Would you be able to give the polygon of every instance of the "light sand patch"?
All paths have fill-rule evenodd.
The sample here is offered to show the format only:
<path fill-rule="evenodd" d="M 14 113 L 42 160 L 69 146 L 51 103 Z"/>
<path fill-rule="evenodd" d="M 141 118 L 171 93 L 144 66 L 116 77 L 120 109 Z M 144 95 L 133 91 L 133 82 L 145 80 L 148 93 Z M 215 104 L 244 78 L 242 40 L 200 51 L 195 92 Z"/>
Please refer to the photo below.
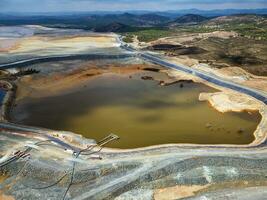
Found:
<path fill-rule="evenodd" d="M 237 112 L 241 112 L 245 110 L 249 110 L 254 111 L 260 110 L 262 108 L 262 104 L 247 96 L 248 95 L 243 95 L 242 93 L 232 92 L 226 92 L 228 93 L 222 92 L 218 92 L 216 93 L 201 93 L 199 96 L 199 100 L 202 101 L 207 101 L 218 111 L 223 113 L 232 111 Z"/>
<path fill-rule="evenodd" d="M 8 196 L 2 193 L 4 192 L 0 191 L 0 199 L 3 200 L 15 200 L 15 198 L 11 196 Z"/>
<path fill-rule="evenodd" d="M 193 68 L 206 72 L 210 74 L 213 74 L 226 80 L 240 84 L 255 89 L 259 90 L 266 93 L 267 95 L 267 77 L 261 76 L 257 76 L 245 71 L 244 69 L 237 67 L 227 67 L 219 69 L 217 68 L 213 68 L 206 64 L 197 64 L 192 66 Z"/>
<path fill-rule="evenodd" d="M 203 80 L 195 76 L 180 71 L 174 70 L 167 70 L 168 75 L 178 80 L 182 79 L 187 80 L 193 80 L 194 82 L 203 83 L 209 86 L 217 89 L 221 91 L 216 93 L 201 93 L 198 100 L 204 101 L 208 101 L 212 107 L 221 112 L 227 112 L 234 111 L 232 112 L 253 111 L 259 111 L 262 117 L 261 121 L 254 133 L 255 139 L 250 145 L 256 145 L 264 141 L 267 137 L 267 107 L 264 103 L 259 101 L 254 98 L 244 94 L 222 87 L 216 85 L 209 82 Z M 212 67 L 208 69 L 212 72 Z M 231 76 L 227 77 L 230 78 Z"/>
<path fill-rule="evenodd" d="M 154 200 L 174 200 L 188 197 L 193 196 L 195 195 L 195 191 L 196 192 L 203 189 L 208 187 L 210 185 L 203 185 L 205 186 L 199 185 L 193 185 L 191 186 L 179 186 L 169 187 L 161 189 L 158 189 L 154 191 Z"/>
<path fill-rule="evenodd" d="M 199 64 L 197 60 L 195 59 L 190 59 L 189 57 L 185 56 L 183 57 L 185 57 L 184 61 L 182 57 L 177 58 L 167 57 L 169 61 L 173 62 L 173 63 L 184 66 L 188 66 L 209 74 L 212 75 L 217 76 L 227 81 L 229 81 L 258 90 L 266 94 L 267 96 L 267 77 L 259 76 L 254 75 L 250 73 L 239 67 L 227 67 L 219 69 L 210 67 L 208 64 Z M 220 87 L 209 83 L 189 74 L 186 74 L 178 71 L 176 72 L 169 72 L 175 76 L 180 77 L 182 73 L 183 75 L 181 76 L 185 76 L 197 82 L 202 82 L 209 85 L 209 86 L 218 88 L 225 91 L 228 89 Z"/>
<path fill-rule="evenodd" d="M 7 177 L 4 175 L 0 175 L 0 183 L 2 183 Z"/>
<path fill-rule="evenodd" d="M 4 38 L 0 38 L 0 53 L 2 52 L 6 52 L 11 50 L 11 49 L 15 47 L 19 39 L 12 39 Z"/>
<path fill-rule="evenodd" d="M 2 190 L 0 190 L 0 200 L 15 200 L 14 197 L 10 196 L 4 194 Z M 0 175 L 0 184 L 4 181 L 6 181 L 4 180 L 8 177 L 4 175 Z"/>
<path fill-rule="evenodd" d="M 195 40 L 201 40 L 206 39 L 212 37 L 227 39 L 231 37 L 237 37 L 238 35 L 239 34 L 233 31 L 213 31 L 215 32 L 205 33 L 195 33 L 191 34 L 185 33 L 184 34 L 182 33 L 178 35 L 173 36 L 164 38 L 161 38 L 151 43 L 152 44 L 166 43 L 177 44 L 182 44 L 194 41 Z"/>
<path fill-rule="evenodd" d="M 226 67 L 228 68 L 223 68 L 215 71 L 215 73 L 219 73 L 221 75 L 226 77 L 226 78 L 234 80 L 236 82 L 238 82 L 249 87 L 257 89 L 263 91 L 267 92 L 267 77 L 261 76 L 257 76 L 250 73 L 238 67 Z"/>
<path fill-rule="evenodd" d="M 191 67 L 192 66 L 197 65 L 199 63 L 198 60 L 190 58 L 187 56 L 180 56 L 178 57 L 168 57 L 168 59 L 170 62 L 175 63 L 181 65 L 181 64 L 187 66 Z"/>
<path fill-rule="evenodd" d="M 107 48 L 114 47 L 119 45 L 117 42 L 115 37 L 109 36 L 103 37 L 105 36 L 94 37 L 90 36 L 82 37 L 77 36 L 77 37 L 62 39 L 55 38 L 53 39 L 45 37 L 34 37 L 26 38 L 19 42 L 16 46 L 17 47 L 12 49 L 8 52 L 11 53 L 16 53 L 31 52 L 35 51 L 37 52 L 43 50 L 64 50 L 64 53 L 73 52 L 85 51 L 86 49 L 95 48 Z"/>

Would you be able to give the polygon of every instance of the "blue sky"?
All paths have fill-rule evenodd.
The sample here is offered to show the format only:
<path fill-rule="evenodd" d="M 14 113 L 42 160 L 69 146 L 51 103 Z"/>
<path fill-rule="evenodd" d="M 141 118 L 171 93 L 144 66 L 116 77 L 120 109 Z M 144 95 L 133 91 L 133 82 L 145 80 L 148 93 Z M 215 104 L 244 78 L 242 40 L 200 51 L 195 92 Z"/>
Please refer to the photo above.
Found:
<path fill-rule="evenodd" d="M 71 11 L 112 11 L 135 10 L 155 10 L 159 11 L 168 10 L 173 10 L 188 9 L 195 8 L 204 10 L 219 9 L 226 9 L 230 8 L 237 9 L 244 9 L 267 8 L 267 0 L 0 0 L 0 12 L 7 12 L 11 11 L 16 12 L 55 12 L 62 11 L 60 12 Z"/>

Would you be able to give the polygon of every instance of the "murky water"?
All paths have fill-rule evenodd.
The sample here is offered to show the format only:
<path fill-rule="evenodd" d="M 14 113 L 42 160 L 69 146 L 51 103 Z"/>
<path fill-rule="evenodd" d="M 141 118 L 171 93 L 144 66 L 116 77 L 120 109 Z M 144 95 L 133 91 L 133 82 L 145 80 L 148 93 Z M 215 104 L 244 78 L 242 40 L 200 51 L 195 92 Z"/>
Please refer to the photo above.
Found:
<path fill-rule="evenodd" d="M 206 102 L 199 102 L 198 97 L 200 92 L 213 92 L 214 90 L 202 84 L 192 83 L 183 83 L 183 87 L 178 84 L 167 86 L 159 86 L 158 82 L 150 80 L 142 80 L 139 73 L 130 77 L 125 75 L 111 74 L 106 74 L 98 77 L 88 82 L 86 86 L 67 94 L 62 94 L 57 96 L 42 98 L 28 98 L 21 100 L 13 112 L 13 117 L 16 122 L 23 123 L 28 125 L 39 126 L 54 129 L 71 131 L 82 134 L 88 138 L 100 139 L 110 133 L 114 133 L 120 136 L 120 140 L 110 145 L 110 147 L 127 148 L 131 148 L 170 143 L 225 144 L 248 144 L 254 140 L 253 133 L 260 121 L 260 117 L 259 113 L 219 113 Z"/>

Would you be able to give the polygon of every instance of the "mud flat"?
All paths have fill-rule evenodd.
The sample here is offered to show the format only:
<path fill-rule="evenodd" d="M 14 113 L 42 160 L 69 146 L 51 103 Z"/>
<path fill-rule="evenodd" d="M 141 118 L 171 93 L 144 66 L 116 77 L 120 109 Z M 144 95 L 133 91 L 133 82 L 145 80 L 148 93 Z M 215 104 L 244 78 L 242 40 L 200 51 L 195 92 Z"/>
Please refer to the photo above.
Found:
<path fill-rule="evenodd" d="M 119 45 L 117 42 L 117 36 L 113 34 L 97 34 L 90 32 L 86 32 L 82 30 L 69 30 L 69 32 L 64 29 L 56 29 L 37 26 L 16 26 L 12 27 L 0 27 L 0 40 L 2 45 L 0 47 L 0 62 L 1 64 L 39 57 L 49 56 L 79 54 L 100 53 L 107 52 L 117 54 L 122 52 L 119 47 Z"/>

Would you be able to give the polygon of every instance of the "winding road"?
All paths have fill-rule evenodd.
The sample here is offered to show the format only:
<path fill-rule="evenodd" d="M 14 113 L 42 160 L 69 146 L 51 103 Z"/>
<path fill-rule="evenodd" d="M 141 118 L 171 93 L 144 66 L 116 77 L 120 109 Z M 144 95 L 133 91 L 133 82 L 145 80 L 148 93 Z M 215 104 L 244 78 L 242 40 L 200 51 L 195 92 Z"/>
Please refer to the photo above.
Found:
<path fill-rule="evenodd" d="M 247 87 L 243 85 L 238 84 L 222 78 L 213 74 L 209 74 L 209 73 L 192 68 L 175 64 L 167 61 L 163 58 L 144 51 L 140 51 L 135 49 L 122 41 L 122 37 L 118 35 L 117 40 L 119 44 L 120 42 L 120 47 L 125 50 L 129 52 L 134 53 L 134 55 L 139 57 L 150 62 L 161 66 L 191 74 L 202 79 L 217 85 L 237 91 L 246 94 L 255 98 L 267 105 L 267 94 L 265 94 L 261 91 Z M 121 59 L 133 56 L 133 55 L 125 53 L 127 54 L 110 55 L 106 54 L 81 54 L 61 55 L 49 56 L 27 59 L 10 63 L 0 64 L 0 69 L 6 69 L 24 67 L 35 64 L 40 63 L 46 62 L 66 60 L 81 59 Z"/>
<path fill-rule="evenodd" d="M 73 164 L 73 157 L 64 157 L 64 163 L 61 156 L 62 149 L 52 149 L 53 156 L 44 152 L 35 151 L 31 160 L 27 161 L 22 165 L 22 161 L 14 163 L 4 168 L 7 174 L 13 174 L 8 180 L 0 184 L 0 188 L 6 188 L 6 192 L 13 198 L 28 199 L 65 199 L 64 193 L 68 199 L 80 200 L 91 199 L 154 199 L 154 195 L 159 191 L 169 195 L 178 194 L 183 188 L 193 189 L 193 186 L 208 186 L 197 193 L 193 192 L 194 196 L 185 199 L 226 199 L 249 199 L 261 200 L 266 198 L 267 192 L 266 182 L 267 164 L 266 144 L 261 146 L 246 148 L 235 146 L 231 147 L 227 146 L 179 145 L 173 145 L 170 144 L 139 149 L 119 151 L 115 149 L 101 152 L 103 160 L 95 161 L 85 156 L 80 159 L 84 162 Z M 223 79 L 217 76 L 184 66 L 180 66 L 169 62 L 164 59 L 146 52 L 141 52 L 121 43 L 121 48 L 130 52 L 127 56 L 137 56 L 148 61 L 162 66 L 191 74 L 217 85 L 250 95 L 266 104 L 266 96 L 261 92 Z M 50 130 L 3 122 L 0 122 L 0 129 L 8 134 L 3 135 L 3 141 L 9 140 L 14 146 L 14 135 L 33 134 L 51 140 L 61 146 L 74 152 L 80 151 L 69 143 L 53 137 Z M 35 63 L 46 62 L 55 59 L 67 59 L 76 55 L 69 55 L 70 57 L 47 57 L 24 60 L 4 65 L 0 65 L 0 69 L 25 66 Z M 19 173 L 14 175 L 14 168 L 19 168 Z M 66 179 L 59 184 L 63 173 Z M 5 146 L 1 145 L 0 149 L 4 150 Z M 7 183 L 9 187 L 2 187 Z M 36 186 L 42 188 L 36 190 Z"/>
<path fill-rule="evenodd" d="M 141 58 L 146 60 L 152 63 L 165 67 L 173 69 L 184 72 L 190 74 L 217 85 L 220 86 L 231 89 L 235 91 L 243 93 L 253 97 L 267 105 L 267 95 L 260 91 L 232 82 L 229 81 L 215 75 L 192 68 L 184 66 L 182 66 L 169 62 L 164 59 L 157 56 L 151 54 L 151 53 L 139 51 L 133 48 L 121 41 L 120 40 L 121 46 L 121 48 L 127 51 L 134 53 Z"/>
<path fill-rule="evenodd" d="M 172 69 L 178 70 L 186 73 L 191 74 L 202 79 L 217 85 L 237 91 L 248 95 L 253 97 L 257 99 L 267 105 L 267 96 L 260 91 L 232 82 L 223 79 L 215 75 L 192 68 L 175 64 L 167 61 L 163 58 L 157 56 L 147 52 L 137 50 L 131 47 L 123 42 L 121 37 L 119 36 L 117 40 L 120 44 L 120 47 L 130 53 L 114 55 L 100 54 L 79 54 L 56 56 L 51 56 L 35 58 L 27 59 L 10 63 L 4 64 L 0 64 L 0 69 L 18 68 L 28 66 L 33 64 L 46 62 L 63 60 L 82 59 L 115 59 L 126 58 L 136 56 L 155 64 Z M 5 123 L 0 123 L 0 127 L 10 129 L 21 131 L 28 131 L 33 133 L 42 135 L 58 144 L 59 145 L 67 149 L 69 149 L 76 152 L 80 150 L 58 139 L 51 136 L 50 135 L 48 130 L 25 126 L 9 123 Z"/>
<path fill-rule="evenodd" d="M 0 65 L 0 69 L 4 69 L 17 68 L 24 67 L 35 64 L 47 62 L 56 61 L 68 60 L 81 59 L 85 60 L 90 59 L 121 59 L 131 57 L 131 55 L 127 54 L 113 54 L 115 55 L 109 54 L 110 55 L 104 54 L 71 54 L 67 55 L 61 55 L 49 56 L 33 58 L 17 61 L 9 63 L 1 64 Z"/>

